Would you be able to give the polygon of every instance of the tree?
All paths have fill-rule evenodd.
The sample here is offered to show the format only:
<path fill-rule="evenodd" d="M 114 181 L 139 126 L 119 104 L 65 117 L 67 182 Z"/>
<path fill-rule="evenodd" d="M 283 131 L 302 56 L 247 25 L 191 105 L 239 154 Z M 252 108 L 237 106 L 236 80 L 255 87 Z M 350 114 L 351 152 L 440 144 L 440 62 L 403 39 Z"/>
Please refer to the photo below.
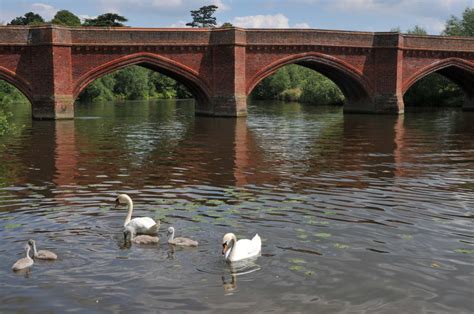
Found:
<path fill-rule="evenodd" d="M 216 18 L 212 16 L 214 13 L 218 8 L 216 5 L 207 5 L 209 6 L 204 6 L 197 10 L 190 10 L 193 21 L 191 22 L 186 24 L 186 26 L 197 27 L 215 27 L 217 23 Z"/>
<path fill-rule="evenodd" d="M 126 18 L 115 13 L 107 13 L 103 14 L 98 16 L 98 17 L 90 19 L 86 19 L 83 25 L 86 26 L 124 26 L 124 24 L 120 22 L 124 22 L 128 21 Z"/>
<path fill-rule="evenodd" d="M 442 35 L 453 36 L 474 36 L 474 9 L 469 7 L 464 10 L 461 20 L 457 16 L 452 16 L 446 23 L 445 29 L 442 33 Z"/>
<path fill-rule="evenodd" d="M 69 26 L 80 26 L 81 24 L 79 17 L 78 17 L 69 11 L 67 10 L 61 10 L 56 13 L 54 17 L 51 21 L 52 24 L 55 24 Z"/>
<path fill-rule="evenodd" d="M 36 25 L 41 24 L 45 22 L 43 18 L 38 14 L 31 12 L 27 12 L 24 16 L 20 16 L 13 19 L 9 24 L 10 25 Z"/>
<path fill-rule="evenodd" d="M 226 22 L 224 23 L 219 27 L 224 28 L 231 28 L 235 26 L 233 24 L 229 22 Z"/>
<path fill-rule="evenodd" d="M 420 25 L 416 25 L 411 29 L 407 30 L 406 34 L 417 35 L 427 35 L 427 31 L 422 27 L 418 26 Z"/>

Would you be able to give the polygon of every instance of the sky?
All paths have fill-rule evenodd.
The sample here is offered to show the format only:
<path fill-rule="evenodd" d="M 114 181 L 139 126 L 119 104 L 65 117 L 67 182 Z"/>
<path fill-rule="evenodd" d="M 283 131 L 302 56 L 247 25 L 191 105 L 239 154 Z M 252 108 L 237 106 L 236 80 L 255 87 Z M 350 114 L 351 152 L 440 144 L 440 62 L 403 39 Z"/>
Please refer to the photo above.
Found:
<path fill-rule="evenodd" d="M 67 9 L 82 18 L 90 18 L 108 12 L 113 12 L 124 16 L 128 19 L 127 26 L 140 27 L 184 27 L 187 22 L 191 22 L 190 10 L 197 9 L 205 5 L 214 4 L 219 7 L 215 14 L 218 24 L 229 22 L 236 26 L 251 28 L 306 28 L 361 31 L 388 31 L 398 26 L 403 32 L 417 25 L 422 27 L 430 34 L 438 34 L 444 29 L 446 21 L 453 15 L 460 17 L 466 7 L 474 7 L 474 0 L 0 0 L 0 22 L 7 23 L 17 16 L 21 16 L 30 11 L 37 13 L 47 20 L 51 19 L 58 10 Z"/>

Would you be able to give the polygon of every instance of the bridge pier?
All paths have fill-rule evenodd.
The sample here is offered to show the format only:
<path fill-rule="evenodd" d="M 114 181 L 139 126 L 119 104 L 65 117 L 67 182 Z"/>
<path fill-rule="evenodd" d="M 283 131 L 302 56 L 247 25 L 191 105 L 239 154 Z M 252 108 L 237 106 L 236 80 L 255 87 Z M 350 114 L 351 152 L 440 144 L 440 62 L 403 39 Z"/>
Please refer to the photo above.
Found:
<path fill-rule="evenodd" d="M 74 101 L 72 95 L 52 95 L 50 96 L 44 96 L 38 99 L 34 99 L 32 105 L 32 115 L 34 119 L 39 120 L 45 120 L 68 119 L 74 119 Z"/>
<path fill-rule="evenodd" d="M 466 111 L 474 111 L 474 96 L 470 97 L 469 96 L 465 96 L 465 98 L 463 106 L 463 110 Z"/>
<path fill-rule="evenodd" d="M 33 78 L 31 84 L 34 96 L 32 100 L 32 114 L 34 119 L 70 119 L 74 118 L 74 104 L 72 76 L 72 65 L 70 29 L 56 26 L 43 26 L 45 27 L 32 28 L 29 36 L 34 39 L 35 45 L 30 48 L 33 56 L 32 60 L 36 60 L 37 64 L 31 68 L 31 77 Z"/>
<path fill-rule="evenodd" d="M 355 101 L 348 101 L 344 103 L 343 110 L 344 113 L 359 113 L 382 114 L 393 114 L 395 115 L 404 113 L 404 106 L 403 97 L 399 94 L 390 94 L 386 95 L 378 95 L 373 97 L 372 99 L 368 98 Z"/>

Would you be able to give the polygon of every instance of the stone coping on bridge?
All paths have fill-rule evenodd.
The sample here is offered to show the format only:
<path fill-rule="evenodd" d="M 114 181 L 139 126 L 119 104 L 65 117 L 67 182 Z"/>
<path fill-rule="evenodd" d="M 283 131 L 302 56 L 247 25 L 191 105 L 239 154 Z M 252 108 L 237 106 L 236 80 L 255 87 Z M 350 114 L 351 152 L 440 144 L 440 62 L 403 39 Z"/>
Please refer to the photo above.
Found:
<path fill-rule="evenodd" d="M 126 45 L 198 45 L 202 46 L 217 45 L 232 45 L 263 46 L 267 45 L 296 46 L 312 45 L 367 48 L 396 48 L 406 50 L 458 51 L 469 52 L 474 52 L 474 37 L 455 37 L 428 35 L 423 36 L 402 34 L 394 32 L 368 32 L 333 30 L 307 29 L 247 29 L 234 27 L 230 28 L 149 28 L 119 27 L 69 27 L 53 25 L 42 25 L 40 26 L 0 26 L 0 46 L 21 46 L 51 44 L 76 46 L 81 45 L 103 46 Z"/>

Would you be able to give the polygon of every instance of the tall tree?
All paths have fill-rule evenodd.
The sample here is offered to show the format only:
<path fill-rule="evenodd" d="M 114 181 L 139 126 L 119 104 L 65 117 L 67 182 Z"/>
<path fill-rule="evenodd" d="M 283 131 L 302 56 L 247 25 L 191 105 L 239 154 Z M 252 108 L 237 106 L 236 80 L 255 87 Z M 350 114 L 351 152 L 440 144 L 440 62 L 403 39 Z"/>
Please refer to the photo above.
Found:
<path fill-rule="evenodd" d="M 406 34 L 417 35 L 427 35 L 427 31 L 422 27 L 418 26 L 420 25 L 416 25 L 411 29 L 407 30 Z"/>
<path fill-rule="evenodd" d="M 461 19 L 455 16 L 451 16 L 451 17 L 446 23 L 445 29 L 442 33 L 442 35 L 453 36 L 474 36 L 474 9 L 469 7 L 464 10 L 464 11 Z"/>
<path fill-rule="evenodd" d="M 204 6 L 197 10 L 190 10 L 193 21 L 191 22 L 186 24 L 187 26 L 196 27 L 214 27 L 217 25 L 216 18 L 212 16 L 214 13 L 218 8 L 216 5 L 207 5 L 209 6 Z"/>
<path fill-rule="evenodd" d="M 41 24 L 45 22 L 44 20 L 40 15 L 33 12 L 29 12 L 24 15 L 25 16 L 20 16 L 13 19 L 9 24 L 10 25 L 36 25 Z"/>
<path fill-rule="evenodd" d="M 79 17 L 67 10 L 61 10 L 56 13 L 54 17 L 51 21 L 52 24 L 55 24 L 69 26 L 80 26 L 81 24 Z"/>
<path fill-rule="evenodd" d="M 86 26 L 124 26 L 123 22 L 129 21 L 126 18 L 115 13 L 106 13 L 104 14 L 98 16 L 98 17 L 90 19 L 86 19 L 83 25 Z"/>

